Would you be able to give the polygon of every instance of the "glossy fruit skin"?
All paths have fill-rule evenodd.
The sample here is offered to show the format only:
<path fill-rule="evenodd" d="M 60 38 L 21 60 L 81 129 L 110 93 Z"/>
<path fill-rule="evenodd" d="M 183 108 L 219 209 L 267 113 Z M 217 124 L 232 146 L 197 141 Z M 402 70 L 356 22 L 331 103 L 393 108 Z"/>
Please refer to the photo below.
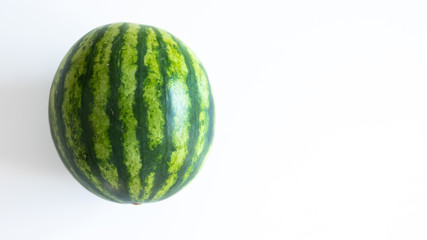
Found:
<path fill-rule="evenodd" d="M 120 203 L 138 203 L 159 201 L 172 196 L 192 180 L 199 171 L 210 148 L 213 139 L 215 111 L 212 94 L 206 71 L 194 53 L 181 41 L 171 34 L 159 28 L 131 23 L 115 23 L 96 28 L 85 35 L 71 48 L 62 61 L 55 75 L 51 88 L 49 104 L 49 119 L 52 137 L 58 153 L 64 164 L 76 180 L 93 193 L 102 198 Z"/>

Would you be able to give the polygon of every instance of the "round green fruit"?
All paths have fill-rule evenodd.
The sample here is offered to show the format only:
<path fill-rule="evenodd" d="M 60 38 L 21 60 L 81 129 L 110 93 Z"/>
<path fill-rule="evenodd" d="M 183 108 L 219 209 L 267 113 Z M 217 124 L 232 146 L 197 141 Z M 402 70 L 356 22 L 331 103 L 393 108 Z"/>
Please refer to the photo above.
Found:
<path fill-rule="evenodd" d="M 184 43 L 168 32 L 154 27 L 129 23 L 116 23 L 99 27 L 89 32 L 73 45 L 62 61 L 55 75 L 50 92 L 49 109 L 49 119 L 52 137 L 59 155 L 67 169 L 87 189 L 98 196 L 119 203 L 138 203 L 159 201 L 171 196 L 180 190 L 193 179 L 200 169 L 212 142 L 214 127 L 214 103 L 206 71 L 196 56 Z"/>

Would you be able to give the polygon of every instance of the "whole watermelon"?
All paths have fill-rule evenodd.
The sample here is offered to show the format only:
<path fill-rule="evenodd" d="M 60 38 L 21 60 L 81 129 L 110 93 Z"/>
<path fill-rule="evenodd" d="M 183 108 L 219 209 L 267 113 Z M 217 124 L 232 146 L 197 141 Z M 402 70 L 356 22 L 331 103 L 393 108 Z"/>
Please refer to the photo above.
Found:
<path fill-rule="evenodd" d="M 85 188 L 102 198 L 116 202 L 137 204 L 162 200 L 176 193 L 194 178 L 200 169 L 212 142 L 214 127 L 214 103 L 206 71 L 194 53 L 181 41 L 171 34 L 159 28 L 131 23 L 115 23 L 96 28 L 85 35 L 71 48 L 62 61 L 56 73 L 51 87 L 49 105 L 49 119 L 52 137 L 60 158 L 71 173 Z"/>

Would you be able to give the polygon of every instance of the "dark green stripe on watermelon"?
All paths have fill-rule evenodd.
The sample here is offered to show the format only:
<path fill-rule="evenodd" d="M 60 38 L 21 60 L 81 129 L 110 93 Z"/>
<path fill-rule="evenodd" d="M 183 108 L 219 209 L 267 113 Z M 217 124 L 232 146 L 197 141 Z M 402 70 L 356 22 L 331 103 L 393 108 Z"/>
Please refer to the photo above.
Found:
<path fill-rule="evenodd" d="M 142 27 L 138 34 L 138 43 L 137 47 L 138 55 L 137 63 L 139 67 L 136 72 L 135 75 L 137 82 L 135 93 L 135 99 L 133 111 L 134 111 L 134 115 L 137 120 L 136 134 L 139 142 L 139 149 L 141 162 L 143 166 L 140 171 L 140 179 L 144 182 L 152 170 L 153 161 L 147 160 L 155 157 L 152 152 L 147 151 L 148 147 L 148 136 L 147 138 L 148 129 L 146 125 L 147 113 L 148 108 L 144 103 L 144 99 L 143 97 L 144 93 L 143 86 L 144 80 L 148 75 L 148 67 L 144 63 L 144 58 L 147 52 L 147 48 L 146 44 L 147 34 L 144 27 Z M 146 187 L 144 187 L 140 194 L 139 199 L 143 198 Z"/>
<path fill-rule="evenodd" d="M 166 70 L 168 63 L 168 57 L 166 52 L 166 48 L 158 29 L 149 28 L 153 30 L 156 36 L 156 40 L 159 46 L 158 53 L 157 62 L 159 66 L 159 72 L 164 82 L 160 89 L 160 93 L 161 111 L 163 112 L 165 120 L 165 124 L 163 128 L 163 134 L 164 138 L 162 142 L 154 151 L 155 155 L 154 158 L 157 158 L 153 166 L 153 170 L 155 173 L 153 186 L 150 194 L 147 201 L 152 201 L 152 199 L 161 187 L 163 186 L 164 182 L 169 175 L 167 162 L 170 160 L 171 144 L 171 137 L 172 127 L 169 122 L 171 117 L 170 115 L 169 104 L 169 99 L 166 82 L 168 78 L 167 77 Z"/>
<path fill-rule="evenodd" d="M 201 159 L 205 159 L 205 158 L 208 153 L 213 140 L 214 134 L 215 115 L 214 110 L 215 110 L 214 105 L 213 97 L 209 82 L 208 81 L 209 95 L 209 107 L 207 112 L 209 117 L 208 128 L 205 138 L 205 141 L 203 149 L 199 157 Z M 183 184 L 185 185 L 189 183 L 197 174 L 203 165 L 205 161 L 197 161 L 196 163 L 193 171 L 188 178 Z M 205 75 L 206 76 L 207 76 L 206 72 L 203 66 L 199 63 Z"/>
<path fill-rule="evenodd" d="M 122 139 L 123 124 L 119 118 L 118 93 L 120 85 L 121 72 L 120 67 L 120 53 L 124 43 L 123 41 L 123 37 L 128 27 L 127 23 L 120 26 L 120 32 L 113 42 L 109 67 L 109 76 L 111 93 L 107 105 L 107 115 L 109 116 L 110 122 L 109 134 L 112 148 L 111 160 L 118 170 L 119 184 L 119 190 L 116 196 L 127 202 L 130 201 L 128 185 L 129 174 L 123 161 L 124 157 Z"/>
<path fill-rule="evenodd" d="M 213 140 L 214 134 L 215 116 L 215 112 L 214 102 L 213 98 L 212 91 L 209 84 L 209 105 L 208 114 L 210 119 L 209 120 L 209 125 L 207 133 L 205 138 L 205 142 L 203 150 L 200 156 L 198 157 L 201 159 L 205 159 L 205 158 L 208 153 Z M 189 177 L 184 184 L 186 184 L 190 182 L 197 174 L 203 165 L 205 161 L 197 161 L 195 166 L 194 171 Z M 205 75 L 207 76 L 206 72 L 203 66 L 201 64 L 201 68 L 203 69 Z"/>

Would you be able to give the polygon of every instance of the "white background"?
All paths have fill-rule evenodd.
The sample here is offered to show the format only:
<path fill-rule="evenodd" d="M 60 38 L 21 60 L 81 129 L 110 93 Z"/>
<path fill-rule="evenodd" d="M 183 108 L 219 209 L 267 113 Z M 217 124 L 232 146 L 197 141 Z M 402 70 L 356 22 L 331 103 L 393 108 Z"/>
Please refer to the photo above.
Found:
<path fill-rule="evenodd" d="M 0 239 L 73 239 L 291 239 L 336 240 L 367 239 L 427 239 L 427 1 L 382 1 L 378 0 L 338 1 L 145 1 L 141 0 L 101 1 L 80 0 L 66 1 L 24 1 L 0 0 Z M 72 44 L 88 31 L 98 26 L 118 21 L 125 21 L 156 26 L 165 29 L 180 38 L 196 52 L 208 71 L 216 103 L 216 132 L 214 142 L 204 168 L 191 184 L 173 197 L 161 202 L 138 206 L 110 203 L 95 196 L 79 185 L 63 166 L 52 143 L 48 126 L 47 110 L 50 85 L 59 63 Z"/>

